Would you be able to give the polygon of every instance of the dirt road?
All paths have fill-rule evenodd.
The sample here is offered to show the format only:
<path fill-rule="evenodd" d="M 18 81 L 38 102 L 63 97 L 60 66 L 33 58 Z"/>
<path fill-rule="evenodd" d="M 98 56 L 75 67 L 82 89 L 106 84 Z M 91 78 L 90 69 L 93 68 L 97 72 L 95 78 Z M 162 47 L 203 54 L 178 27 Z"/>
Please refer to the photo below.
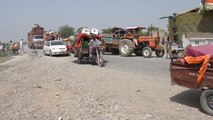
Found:
<path fill-rule="evenodd" d="M 144 72 L 137 72 L 127 71 L 125 67 L 119 69 L 118 63 L 113 66 L 106 66 L 102 68 L 97 66 L 88 64 L 78 65 L 73 56 L 65 57 L 56 57 L 44 56 L 40 54 L 29 53 L 23 55 L 17 56 L 11 60 L 4 63 L 0 64 L 1 68 L 3 65 L 5 70 L 0 72 L 0 120 L 7 120 L 67 120 L 167 120 L 210 120 L 213 118 L 200 111 L 199 100 L 200 92 L 190 90 L 180 87 L 170 85 L 167 70 L 161 70 L 164 72 L 156 72 L 155 69 Z M 114 57 L 109 55 L 105 57 L 108 62 L 107 64 L 114 64 L 113 61 L 117 61 L 132 58 L 122 58 L 119 56 Z M 137 66 L 141 65 L 138 62 L 133 62 Z M 152 58 L 153 63 L 156 62 L 155 58 Z M 167 63 L 162 64 L 162 68 L 168 68 L 163 66 Z M 141 60 L 147 61 L 147 59 L 141 58 Z M 162 77 L 156 77 L 159 73 Z M 149 71 L 154 73 L 148 74 Z M 165 60 L 161 59 L 161 63 Z M 164 79 L 164 82 L 159 81 Z"/>

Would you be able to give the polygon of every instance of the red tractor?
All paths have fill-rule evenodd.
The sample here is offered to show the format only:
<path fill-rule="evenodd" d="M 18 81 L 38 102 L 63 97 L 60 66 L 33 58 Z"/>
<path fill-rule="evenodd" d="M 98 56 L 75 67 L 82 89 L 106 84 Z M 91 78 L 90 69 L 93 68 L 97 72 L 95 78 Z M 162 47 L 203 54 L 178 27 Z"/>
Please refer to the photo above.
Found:
<path fill-rule="evenodd" d="M 101 37 L 105 40 L 107 51 L 110 52 L 115 53 L 115 51 L 119 51 L 122 56 L 131 56 L 133 52 L 138 56 L 143 56 L 146 58 L 150 58 L 152 55 L 152 51 L 154 51 L 157 57 L 161 57 L 165 54 L 163 46 L 160 45 L 160 39 L 158 31 L 156 36 L 150 35 L 152 36 L 145 36 L 137 35 L 142 29 L 146 29 L 143 27 L 130 27 L 126 29 L 118 28 L 114 28 L 112 29 L 113 33 L 111 36 L 111 38 L 109 37 L 103 36 Z"/>

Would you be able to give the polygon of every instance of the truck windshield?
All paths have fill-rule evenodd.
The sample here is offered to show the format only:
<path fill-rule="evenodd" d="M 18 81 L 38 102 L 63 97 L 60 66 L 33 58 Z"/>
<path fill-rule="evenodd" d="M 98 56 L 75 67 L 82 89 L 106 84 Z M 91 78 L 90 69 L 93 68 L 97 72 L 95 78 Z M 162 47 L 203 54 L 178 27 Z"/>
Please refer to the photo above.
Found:
<path fill-rule="evenodd" d="M 53 46 L 58 45 L 64 45 L 64 43 L 60 41 L 53 41 L 55 42 L 51 42 L 52 47 Z"/>
<path fill-rule="evenodd" d="M 43 36 L 39 35 L 40 36 L 37 35 L 32 38 L 37 39 L 43 39 Z"/>

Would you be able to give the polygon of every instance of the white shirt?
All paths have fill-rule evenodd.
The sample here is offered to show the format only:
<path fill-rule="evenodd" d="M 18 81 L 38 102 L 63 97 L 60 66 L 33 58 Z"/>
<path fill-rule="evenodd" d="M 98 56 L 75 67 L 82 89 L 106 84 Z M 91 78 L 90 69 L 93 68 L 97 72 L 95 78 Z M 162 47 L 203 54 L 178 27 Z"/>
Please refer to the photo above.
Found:
<path fill-rule="evenodd" d="M 20 43 L 20 47 L 23 47 L 23 40 L 21 40 Z"/>
<path fill-rule="evenodd" d="M 89 43 L 89 46 L 93 47 L 96 46 L 100 46 L 101 44 L 101 42 L 99 40 L 95 39 L 91 39 Z"/>

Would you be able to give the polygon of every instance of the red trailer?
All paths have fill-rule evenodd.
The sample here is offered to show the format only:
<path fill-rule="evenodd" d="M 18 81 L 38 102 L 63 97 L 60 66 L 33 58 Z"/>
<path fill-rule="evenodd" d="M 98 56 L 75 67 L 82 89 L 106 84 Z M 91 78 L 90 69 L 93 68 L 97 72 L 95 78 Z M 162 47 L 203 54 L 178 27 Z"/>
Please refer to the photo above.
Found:
<path fill-rule="evenodd" d="M 185 52 L 185 57 L 176 59 L 171 61 L 170 66 L 170 71 L 171 81 L 172 85 L 177 85 L 185 87 L 192 89 L 196 89 L 201 90 L 203 91 L 200 97 L 200 101 L 201 107 L 203 111 L 210 115 L 213 115 L 213 45 L 205 45 L 203 46 L 188 46 Z"/>

